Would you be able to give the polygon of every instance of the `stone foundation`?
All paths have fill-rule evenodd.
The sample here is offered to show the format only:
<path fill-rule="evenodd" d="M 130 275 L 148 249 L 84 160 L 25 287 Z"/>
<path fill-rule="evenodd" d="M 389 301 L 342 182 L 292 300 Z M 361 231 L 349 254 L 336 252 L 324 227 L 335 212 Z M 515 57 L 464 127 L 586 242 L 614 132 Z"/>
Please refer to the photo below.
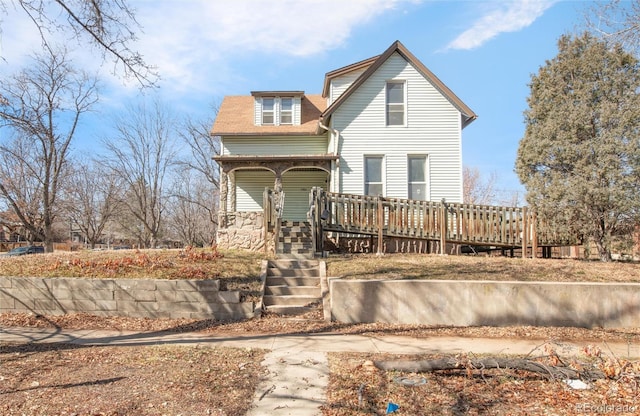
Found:
<path fill-rule="evenodd" d="M 217 231 L 217 246 L 224 249 L 237 249 L 251 251 L 265 251 L 264 226 L 264 216 L 262 212 L 234 212 L 232 213 L 221 214 L 220 226 Z M 222 224 L 226 224 L 225 228 Z"/>

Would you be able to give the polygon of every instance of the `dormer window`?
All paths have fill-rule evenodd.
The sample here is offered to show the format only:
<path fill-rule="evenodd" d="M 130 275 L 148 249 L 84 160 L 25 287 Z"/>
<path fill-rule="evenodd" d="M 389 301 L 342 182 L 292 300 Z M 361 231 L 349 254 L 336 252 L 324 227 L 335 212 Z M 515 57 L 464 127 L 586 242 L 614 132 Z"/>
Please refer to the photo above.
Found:
<path fill-rule="evenodd" d="M 293 98 L 289 97 L 282 97 L 280 100 L 280 124 L 286 124 L 290 125 L 293 124 Z"/>
<path fill-rule="evenodd" d="M 275 98 L 262 97 L 262 125 L 275 125 Z"/>
<path fill-rule="evenodd" d="M 300 125 L 301 119 L 301 105 L 304 94 L 304 91 L 259 91 L 257 92 L 252 92 L 255 102 L 255 110 L 254 117 L 255 125 L 271 126 L 290 125 Z"/>

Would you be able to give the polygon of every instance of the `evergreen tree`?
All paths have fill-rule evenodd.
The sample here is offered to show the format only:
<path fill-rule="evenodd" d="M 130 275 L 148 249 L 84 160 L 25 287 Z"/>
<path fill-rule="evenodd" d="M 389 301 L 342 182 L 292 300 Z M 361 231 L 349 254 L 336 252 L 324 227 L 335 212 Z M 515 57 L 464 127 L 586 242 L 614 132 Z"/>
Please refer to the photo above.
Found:
<path fill-rule="evenodd" d="M 586 33 L 579 36 L 562 36 L 558 43 L 559 53 L 532 76 L 525 119 L 526 127 L 524 138 L 520 141 L 516 163 L 516 172 L 527 190 L 527 201 L 537 214 L 540 221 L 557 231 L 581 237 L 596 244 L 600 258 L 604 261 L 610 260 L 612 237 L 630 235 L 640 210 L 640 66 L 636 58 L 623 50 L 620 45 L 610 45 Z"/>

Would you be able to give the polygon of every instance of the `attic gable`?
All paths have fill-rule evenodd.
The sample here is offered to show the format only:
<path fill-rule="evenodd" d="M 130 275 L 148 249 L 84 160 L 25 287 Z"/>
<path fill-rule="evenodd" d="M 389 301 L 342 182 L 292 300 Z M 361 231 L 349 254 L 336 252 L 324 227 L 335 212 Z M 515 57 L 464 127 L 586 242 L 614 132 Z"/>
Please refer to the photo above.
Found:
<path fill-rule="evenodd" d="M 326 90 L 331 78 L 366 67 L 366 70 L 321 114 L 321 119 L 325 122 L 330 118 L 334 111 L 342 105 L 349 96 L 350 96 L 395 53 L 397 53 L 413 66 L 426 79 L 461 113 L 463 128 L 476 119 L 477 115 L 461 100 L 399 41 L 395 41 L 384 53 L 376 57 L 370 58 L 328 73 L 325 75 L 325 88 Z M 323 97 L 326 93 L 323 89 Z"/>

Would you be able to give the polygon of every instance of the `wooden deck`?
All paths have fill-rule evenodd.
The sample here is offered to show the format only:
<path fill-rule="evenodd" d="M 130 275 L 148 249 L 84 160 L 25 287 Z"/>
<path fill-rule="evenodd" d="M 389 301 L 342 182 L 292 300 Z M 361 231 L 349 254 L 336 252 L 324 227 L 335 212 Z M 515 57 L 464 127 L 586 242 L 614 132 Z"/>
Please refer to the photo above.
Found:
<path fill-rule="evenodd" d="M 523 257 L 529 252 L 535 257 L 538 247 L 549 247 L 569 245 L 578 243 L 567 237 L 559 237 L 540 225 L 534 214 L 528 211 L 526 207 L 508 207 L 411 200 L 326 192 L 320 188 L 313 188 L 310 198 L 312 208 L 312 224 L 316 237 L 316 246 L 321 248 L 325 232 L 334 232 L 373 236 L 377 236 L 379 253 L 384 237 L 394 237 L 437 241 L 443 254 L 447 244 L 455 244 L 475 246 L 487 246 L 506 249 L 521 248 Z"/>

